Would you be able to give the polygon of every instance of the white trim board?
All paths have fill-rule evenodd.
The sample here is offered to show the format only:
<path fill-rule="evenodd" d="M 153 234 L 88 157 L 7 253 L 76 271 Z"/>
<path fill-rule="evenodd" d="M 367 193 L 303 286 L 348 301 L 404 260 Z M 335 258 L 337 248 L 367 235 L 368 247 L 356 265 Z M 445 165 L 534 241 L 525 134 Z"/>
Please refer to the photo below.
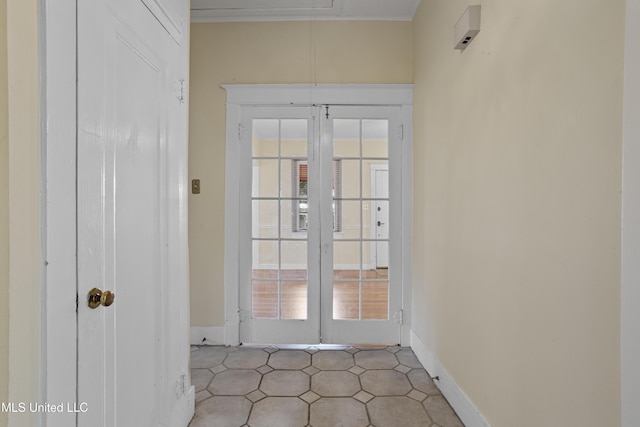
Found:
<path fill-rule="evenodd" d="M 640 336 L 637 331 L 640 324 L 640 312 L 637 308 L 640 301 L 640 265 L 637 261 L 640 254 L 640 171 L 640 124 L 637 119 L 640 113 L 640 0 L 627 0 L 626 21 L 624 81 L 623 144 L 622 238 L 621 295 L 621 370 L 620 374 L 621 386 L 621 419 L 623 427 L 634 427 L 640 425 L 640 369 L 638 363 L 640 356 Z"/>
<path fill-rule="evenodd" d="M 491 427 L 490 425 L 470 399 L 464 392 L 417 335 L 411 329 L 410 334 L 411 347 L 420 362 L 425 368 L 431 377 L 439 377 L 436 383 L 440 390 L 466 427 Z"/>
<path fill-rule="evenodd" d="M 76 402 L 77 339 L 76 328 L 76 238 L 76 130 L 76 1 L 41 0 L 43 8 L 40 25 L 44 41 L 41 59 L 43 88 L 42 109 L 42 140 L 44 185 L 42 214 L 44 222 L 43 238 L 45 266 L 44 271 L 45 293 L 42 300 L 43 321 L 42 330 L 42 379 L 43 401 L 54 402 Z M 50 427 L 75 425 L 75 413 L 46 413 L 42 414 L 44 424 Z"/>
<path fill-rule="evenodd" d="M 321 104 L 344 105 L 413 105 L 413 84 L 325 84 L 317 85 L 303 84 L 283 85 L 279 84 L 259 85 L 252 85 L 236 84 L 234 85 L 221 85 L 227 92 L 227 104 L 248 105 L 317 105 Z"/>
<path fill-rule="evenodd" d="M 225 345 L 225 326 L 201 327 L 196 327 L 192 326 L 190 329 L 190 345 Z"/>
<path fill-rule="evenodd" d="M 298 2 L 275 0 L 256 2 L 238 2 L 219 0 L 191 0 L 191 22 L 222 22 L 287 21 L 343 20 L 404 21 L 412 21 L 421 0 L 395 0 L 391 2 L 372 2 L 368 0 L 334 0 Z M 235 7 L 231 8 L 230 3 L 234 3 Z"/>

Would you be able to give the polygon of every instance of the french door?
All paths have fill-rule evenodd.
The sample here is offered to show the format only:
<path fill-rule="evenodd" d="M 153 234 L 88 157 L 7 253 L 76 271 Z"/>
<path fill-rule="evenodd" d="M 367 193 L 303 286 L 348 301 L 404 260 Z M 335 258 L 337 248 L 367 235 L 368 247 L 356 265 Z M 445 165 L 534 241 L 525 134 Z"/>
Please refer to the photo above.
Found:
<path fill-rule="evenodd" d="M 240 341 L 256 343 L 378 343 L 391 344 L 400 342 L 401 284 L 399 271 L 401 202 L 400 166 L 401 162 L 400 107 L 350 107 L 325 105 L 304 107 L 245 107 L 242 116 L 240 194 Z"/>

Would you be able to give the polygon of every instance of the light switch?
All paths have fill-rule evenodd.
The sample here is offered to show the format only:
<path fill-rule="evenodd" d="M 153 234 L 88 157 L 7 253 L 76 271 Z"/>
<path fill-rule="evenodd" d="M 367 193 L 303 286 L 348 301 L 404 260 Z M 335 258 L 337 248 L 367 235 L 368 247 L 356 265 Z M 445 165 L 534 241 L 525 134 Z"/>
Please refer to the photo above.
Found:
<path fill-rule="evenodd" d="M 193 179 L 192 182 L 192 194 L 200 194 L 200 180 L 198 179 Z"/>

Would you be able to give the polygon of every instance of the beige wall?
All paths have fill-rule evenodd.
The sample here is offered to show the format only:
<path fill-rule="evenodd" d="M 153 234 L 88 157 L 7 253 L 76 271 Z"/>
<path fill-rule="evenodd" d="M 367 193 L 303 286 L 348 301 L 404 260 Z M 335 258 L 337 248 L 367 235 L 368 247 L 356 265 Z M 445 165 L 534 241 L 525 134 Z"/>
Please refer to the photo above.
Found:
<path fill-rule="evenodd" d="M 7 32 L 6 9 L 6 0 L 0 0 L 0 402 L 8 402 L 8 323 L 9 319 L 8 315 L 9 259 L 9 249 L 8 188 L 8 118 L 7 55 Z M 0 427 L 6 426 L 8 414 L 0 412 Z"/>
<path fill-rule="evenodd" d="M 367 83 L 407 83 L 412 81 L 411 22 L 331 22 L 314 22 L 238 23 L 192 24 L 191 31 L 190 134 L 189 169 L 190 179 L 201 178 L 201 195 L 190 195 L 190 248 L 191 316 L 192 326 L 222 326 L 224 321 L 223 266 L 225 145 L 225 91 L 220 88 L 220 84 Z"/>
<path fill-rule="evenodd" d="M 462 54 L 452 48 L 452 27 L 469 3 L 462 0 L 424 0 L 414 20 L 415 129 L 414 189 L 413 329 L 493 427 L 565 426 L 570 427 L 620 426 L 620 286 L 621 130 L 624 0 L 482 0 L 482 31 Z"/>
<path fill-rule="evenodd" d="M 10 315 L 9 330 L 9 402 L 40 402 L 40 306 L 41 274 L 40 237 L 40 135 L 38 49 L 38 24 L 37 1 L 7 0 L 8 87 L 9 187 L 9 205 L 10 231 L 9 242 L 10 258 L 9 311 Z M 17 414 L 9 414 L 9 423 L 13 426 L 40 426 L 38 414 Z"/>

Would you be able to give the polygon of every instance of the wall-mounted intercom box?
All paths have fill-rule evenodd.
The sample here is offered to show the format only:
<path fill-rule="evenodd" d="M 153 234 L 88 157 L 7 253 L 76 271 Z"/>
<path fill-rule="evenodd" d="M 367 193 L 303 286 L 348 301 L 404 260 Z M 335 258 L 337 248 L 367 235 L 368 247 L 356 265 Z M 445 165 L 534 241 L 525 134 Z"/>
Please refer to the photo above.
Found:
<path fill-rule="evenodd" d="M 480 13 L 481 5 L 472 5 L 467 8 L 454 27 L 454 49 L 464 50 L 480 31 Z"/>

